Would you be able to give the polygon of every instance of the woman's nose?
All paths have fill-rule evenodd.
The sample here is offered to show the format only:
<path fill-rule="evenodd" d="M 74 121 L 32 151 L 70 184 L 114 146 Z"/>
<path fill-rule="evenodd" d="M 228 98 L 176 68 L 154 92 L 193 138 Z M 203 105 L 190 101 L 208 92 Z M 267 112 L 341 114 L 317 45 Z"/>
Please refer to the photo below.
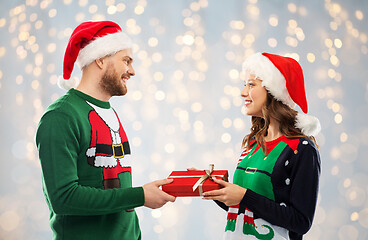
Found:
<path fill-rule="evenodd" d="M 248 96 L 248 92 L 249 92 L 247 87 L 245 86 L 241 92 L 241 96 L 243 97 L 247 97 Z"/>

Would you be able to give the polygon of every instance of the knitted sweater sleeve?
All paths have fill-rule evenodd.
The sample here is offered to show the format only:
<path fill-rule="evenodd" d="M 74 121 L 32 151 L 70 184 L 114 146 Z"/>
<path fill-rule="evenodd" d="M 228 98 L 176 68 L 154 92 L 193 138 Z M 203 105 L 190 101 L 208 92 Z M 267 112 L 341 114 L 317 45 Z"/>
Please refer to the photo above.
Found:
<path fill-rule="evenodd" d="M 80 152 L 80 133 L 77 125 L 72 118 L 63 113 L 55 112 L 49 112 L 41 119 L 36 136 L 36 143 L 38 148 L 43 177 L 43 185 L 46 198 L 50 208 L 57 214 L 68 215 L 99 215 L 112 213 L 144 205 L 144 193 L 142 187 L 119 189 L 101 189 L 80 185 L 78 181 L 77 166 L 78 152 Z"/>
<path fill-rule="evenodd" d="M 292 171 L 291 177 L 290 201 L 287 206 L 276 202 L 258 194 L 248 188 L 240 204 L 240 205 L 249 209 L 254 212 L 255 215 L 275 225 L 277 225 L 287 229 L 299 235 L 305 234 L 311 227 L 317 201 L 319 177 L 320 173 L 320 161 L 319 154 L 313 143 L 306 145 L 308 146 L 303 146 L 295 160 L 297 161 Z"/>

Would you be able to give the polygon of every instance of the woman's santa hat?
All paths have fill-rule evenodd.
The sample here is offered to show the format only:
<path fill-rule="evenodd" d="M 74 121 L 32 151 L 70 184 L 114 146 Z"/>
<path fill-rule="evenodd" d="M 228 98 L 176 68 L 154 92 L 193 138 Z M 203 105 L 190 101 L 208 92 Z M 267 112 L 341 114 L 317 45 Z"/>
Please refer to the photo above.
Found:
<path fill-rule="evenodd" d="M 67 90 L 76 87 L 79 82 L 76 78 L 71 78 L 71 74 L 73 70 L 76 61 L 81 69 L 93 62 L 95 60 L 110 55 L 112 55 L 121 50 L 132 48 L 132 42 L 128 35 L 123 32 L 118 24 L 110 21 L 98 21 L 96 22 L 83 22 L 74 30 L 70 38 L 65 52 L 63 66 L 63 78 L 59 78 L 58 85 Z"/>
<path fill-rule="evenodd" d="M 247 58 L 244 62 L 242 67 L 245 74 L 253 74 L 262 81 L 262 84 L 274 98 L 292 108 L 298 105 L 305 114 L 298 113 L 296 119 L 295 126 L 301 130 L 306 136 L 314 136 L 318 134 L 321 128 L 318 118 L 306 114 L 308 112 L 308 108 L 304 84 L 303 70 L 299 64 L 295 59 L 278 55 L 266 53 L 256 53 Z"/>

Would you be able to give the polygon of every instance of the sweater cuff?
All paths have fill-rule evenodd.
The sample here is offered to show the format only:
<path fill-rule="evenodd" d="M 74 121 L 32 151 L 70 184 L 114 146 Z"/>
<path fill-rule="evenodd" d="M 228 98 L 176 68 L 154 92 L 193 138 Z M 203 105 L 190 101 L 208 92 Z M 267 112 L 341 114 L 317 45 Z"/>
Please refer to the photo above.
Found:
<path fill-rule="evenodd" d="M 250 206 L 254 205 L 258 200 L 258 194 L 253 191 L 249 189 L 247 189 L 247 190 L 239 204 L 241 206 L 247 208 Z"/>
<path fill-rule="evenodd" d="M 217 200 L 214 200 L 215 203 L 220 207 L 226 211 L 228 211 L 229 207 L 224 204 L 224 203 Z"/>
<path fill-rule="evenodd" d="M 134 187 L 130 188 L 124 189 L 122 197 L 124 200 L 125 204 L 123 203 L 124 208 L 127 209 L 132 209 L 138 207 L 143 206 L 145 201 L 144 196 L 144 192 L 143 187 Z"/>
<path fill-rule="evenodd" d="M 136 207 L 143 206 L 145 202 L 144 192 L 143 187 L 134 187 L 133 190 L 134 188 L 134 193 L 133 197 L 137 199 L 137 204 L 138 206 Z"/>

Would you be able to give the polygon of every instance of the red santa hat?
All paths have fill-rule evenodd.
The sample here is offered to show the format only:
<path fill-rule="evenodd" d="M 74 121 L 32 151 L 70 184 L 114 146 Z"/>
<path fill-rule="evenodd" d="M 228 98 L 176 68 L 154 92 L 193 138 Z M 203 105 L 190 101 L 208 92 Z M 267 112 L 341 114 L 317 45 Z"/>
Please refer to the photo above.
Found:
<path fill-rule="evenodd" d="M 76 78 L 71 78 L 71 74 L 73 70 L 76 61 L 81 69 L 93 62 L 95 60 L 110 55 L 112 55 L 121 50 L 125 49 L 132 48 L 132 42 L 128 35 L 123 32 L 118 24 L 110 21 L 100 21 L 94 22 L 88 21 L 90 22 L 84 22 L 77 26 L 70 37 L 64 56 L 63 69 L 63 78 L 59 78 L 58 84 L 61 88 L 68 89 L 76 87 L 79 82 Z"/>
<path fill-rule="evenodd" d="M 295 59 L 278 55 L 266 53 L 256 53 L 247 58 L 244 62 L 242 67 L 245 74 L 254 74 L 258 79 L 262 80 L 262 84 L 274 98 L 292 108 L 298 105 L 305 114 L 300 113 L 297 114 L 295 126 L 301 130 L 303 134 L 310 136 L 314 136 L 318 134 L 321 128 L 318 118 L 306 114 L 308 112 L 308 108 L 305 90 L 303 72 L 302 68 Z"/>

